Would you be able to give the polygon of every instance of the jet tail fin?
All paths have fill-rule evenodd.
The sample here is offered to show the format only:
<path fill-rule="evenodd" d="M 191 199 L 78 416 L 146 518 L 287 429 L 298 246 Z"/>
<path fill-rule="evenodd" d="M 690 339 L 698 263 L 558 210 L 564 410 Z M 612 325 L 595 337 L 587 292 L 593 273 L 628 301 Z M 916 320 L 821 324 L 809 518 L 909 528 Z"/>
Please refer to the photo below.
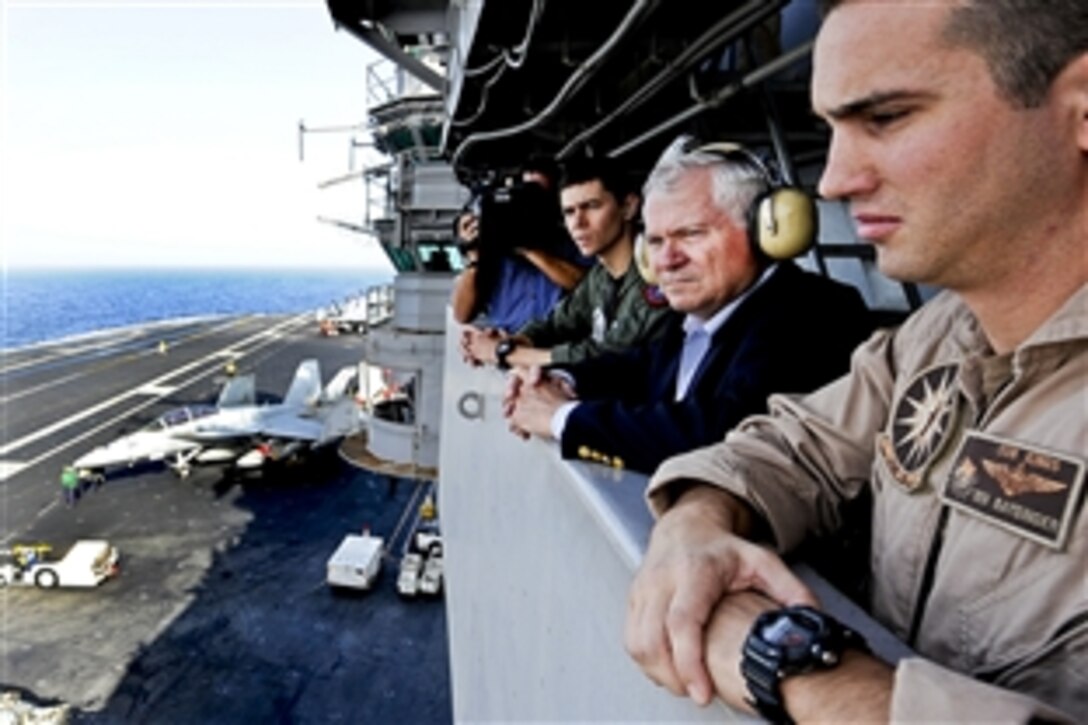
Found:
<path fill-rule="evenodd" d="M 357 366 L 345 366 L 339 370 L 329 383 L 325 387 L 323 395 L 324 400 L 329 402 L 337 400 L 341 398 L 353 396 L 358 390 L 358 370 Z"/>
<path fill-rule="evenodd" d="M 256 404 L 255 377 L 252 373 L 229 378 L 221 390 L 216 405 L 221 408 L 235 406 Z"/>
<path fill-rule="evenodd" d="M 308 359 L 300 363 L 283 401 L 284 405 L 300 407 L 316 403 L 322 394 L 320 366 L 316 359 Z"/>

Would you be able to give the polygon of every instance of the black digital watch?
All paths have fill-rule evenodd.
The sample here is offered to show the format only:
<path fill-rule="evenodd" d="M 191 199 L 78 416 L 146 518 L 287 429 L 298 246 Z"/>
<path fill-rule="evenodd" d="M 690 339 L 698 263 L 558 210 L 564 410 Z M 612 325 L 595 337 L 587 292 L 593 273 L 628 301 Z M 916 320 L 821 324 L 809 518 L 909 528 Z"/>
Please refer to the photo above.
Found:
<path fill-rule="evenodd" d="M 785 677 L 810 671 L 831 669 L 839 664 L 846 649 L 851 648 L 868 651 L 863 637 L 827 614 L 808 606 L 792 606 L 767 612 L 756 619 L 744 644 L 741 667 L 751 697 L 749 703 L 764 717 L 771 722 L 789 724 L 793 722 L 785 708 L 780 691 L 780 683 Z"/>
<path fill-rule="evenodd" d="M 499 341 L 496 347 L 495 352 L 498 370 L 509 370 L 511 366 L 506 358 L 517 348 L 517 342 L 512 338 L 507 337 Z"/>

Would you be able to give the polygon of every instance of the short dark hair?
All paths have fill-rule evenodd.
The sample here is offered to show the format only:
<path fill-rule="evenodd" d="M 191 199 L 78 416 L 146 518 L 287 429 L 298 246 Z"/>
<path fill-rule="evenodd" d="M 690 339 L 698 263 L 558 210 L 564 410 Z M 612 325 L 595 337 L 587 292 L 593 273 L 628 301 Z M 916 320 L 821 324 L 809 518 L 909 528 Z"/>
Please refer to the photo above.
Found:
<path fill-rule="evenodd" d="M 1088 51 L 1088 3 L 1084 0 L 963 0 L 951 12 L 942 34 L 947 43 L 977 52 L 986 62 L 991 76 L 1002 94 L 1015 106 L 1030 108 L 1041 105 L 1056 77 L 1078 56 Z M 847 0 L 820 0 L 824 18 Z"/>
<path fill-rule="evenodd" d="M 621 204 L 629 194 L 636 193 L 635 188 L 627 174 L 613 161 L 606 157 L 585 157 L 577 159 L 573 159 L 563 164 L 560 176 L 559 190 L 571 186 L 600 180 L 602 186 Z"/>

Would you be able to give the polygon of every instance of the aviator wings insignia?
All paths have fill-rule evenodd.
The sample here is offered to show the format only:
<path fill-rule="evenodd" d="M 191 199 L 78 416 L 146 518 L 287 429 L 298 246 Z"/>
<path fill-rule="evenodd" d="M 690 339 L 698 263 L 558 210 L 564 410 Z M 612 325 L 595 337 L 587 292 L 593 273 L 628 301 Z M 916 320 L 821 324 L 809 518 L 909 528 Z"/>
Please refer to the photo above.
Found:
<path fill-rule="evenodd" d="M 1044 477 L 1035 473 L 1028 472 L 1023 462 L 1014 467 L 1004 463 L 983 459 L 981 463 L 987 474 L 994 479 L 1004 494 L 1010 498 L 1031 493 L 1056 493 L 1067 488 L 1067 484 Z"/>

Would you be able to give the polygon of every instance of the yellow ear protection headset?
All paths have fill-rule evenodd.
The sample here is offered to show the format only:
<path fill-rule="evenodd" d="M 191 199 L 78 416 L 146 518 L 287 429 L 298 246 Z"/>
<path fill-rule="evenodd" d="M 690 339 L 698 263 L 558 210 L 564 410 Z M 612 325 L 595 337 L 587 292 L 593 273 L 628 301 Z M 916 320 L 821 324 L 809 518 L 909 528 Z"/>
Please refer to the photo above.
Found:
<path fill-rule="evenodd" d="M 648 250 L 646 243 L 646 238 L 644 233 L 640 233 L 635 237 L 634 252 L 634 260 L 637 270 L 644 281 L 649 285 L 657 285 L 657 279 L 649 262 Z"/>
<path fill-rule="evenodd" d="M 815 242 L 818 231 L 818 213 L 814 200 L 800 188 L 780 183 L 767 165 L 757 154 L 741 145 L 727 142 L 720 142 L 696 146 L 684 151 L 709 153 L 727 160 L 739 161 L 757 170 L 767 183 L 769 189 L 755 199 L 747 212 L 748 236 L 755 254 L 765 260 L 782 260 L 796 257 L 808 251 Z"/>
<path fill-rule="evenodd" d="M 682 149 L 684 154 L 699 152 L 715 155 L 726 160 L 738 161 L 756 169 L 767 184 L 768 189 L 753 201 L 746 214 L 749 241 L 758 260 L 768 261 L 789 259 L 806 253 L 814 244 L 818 233 L 818 213 L 814 200 L 800 188 L 779 183 L 768 167 L 757 154 L 743 146 L 728 141 L 700 145 L 692 138 Z M 642 277 L 648 284 L 655 285 L 657 281 L 650 265 L 645 236 L 641 234 L 635 240 L 635 262 Z"/>

